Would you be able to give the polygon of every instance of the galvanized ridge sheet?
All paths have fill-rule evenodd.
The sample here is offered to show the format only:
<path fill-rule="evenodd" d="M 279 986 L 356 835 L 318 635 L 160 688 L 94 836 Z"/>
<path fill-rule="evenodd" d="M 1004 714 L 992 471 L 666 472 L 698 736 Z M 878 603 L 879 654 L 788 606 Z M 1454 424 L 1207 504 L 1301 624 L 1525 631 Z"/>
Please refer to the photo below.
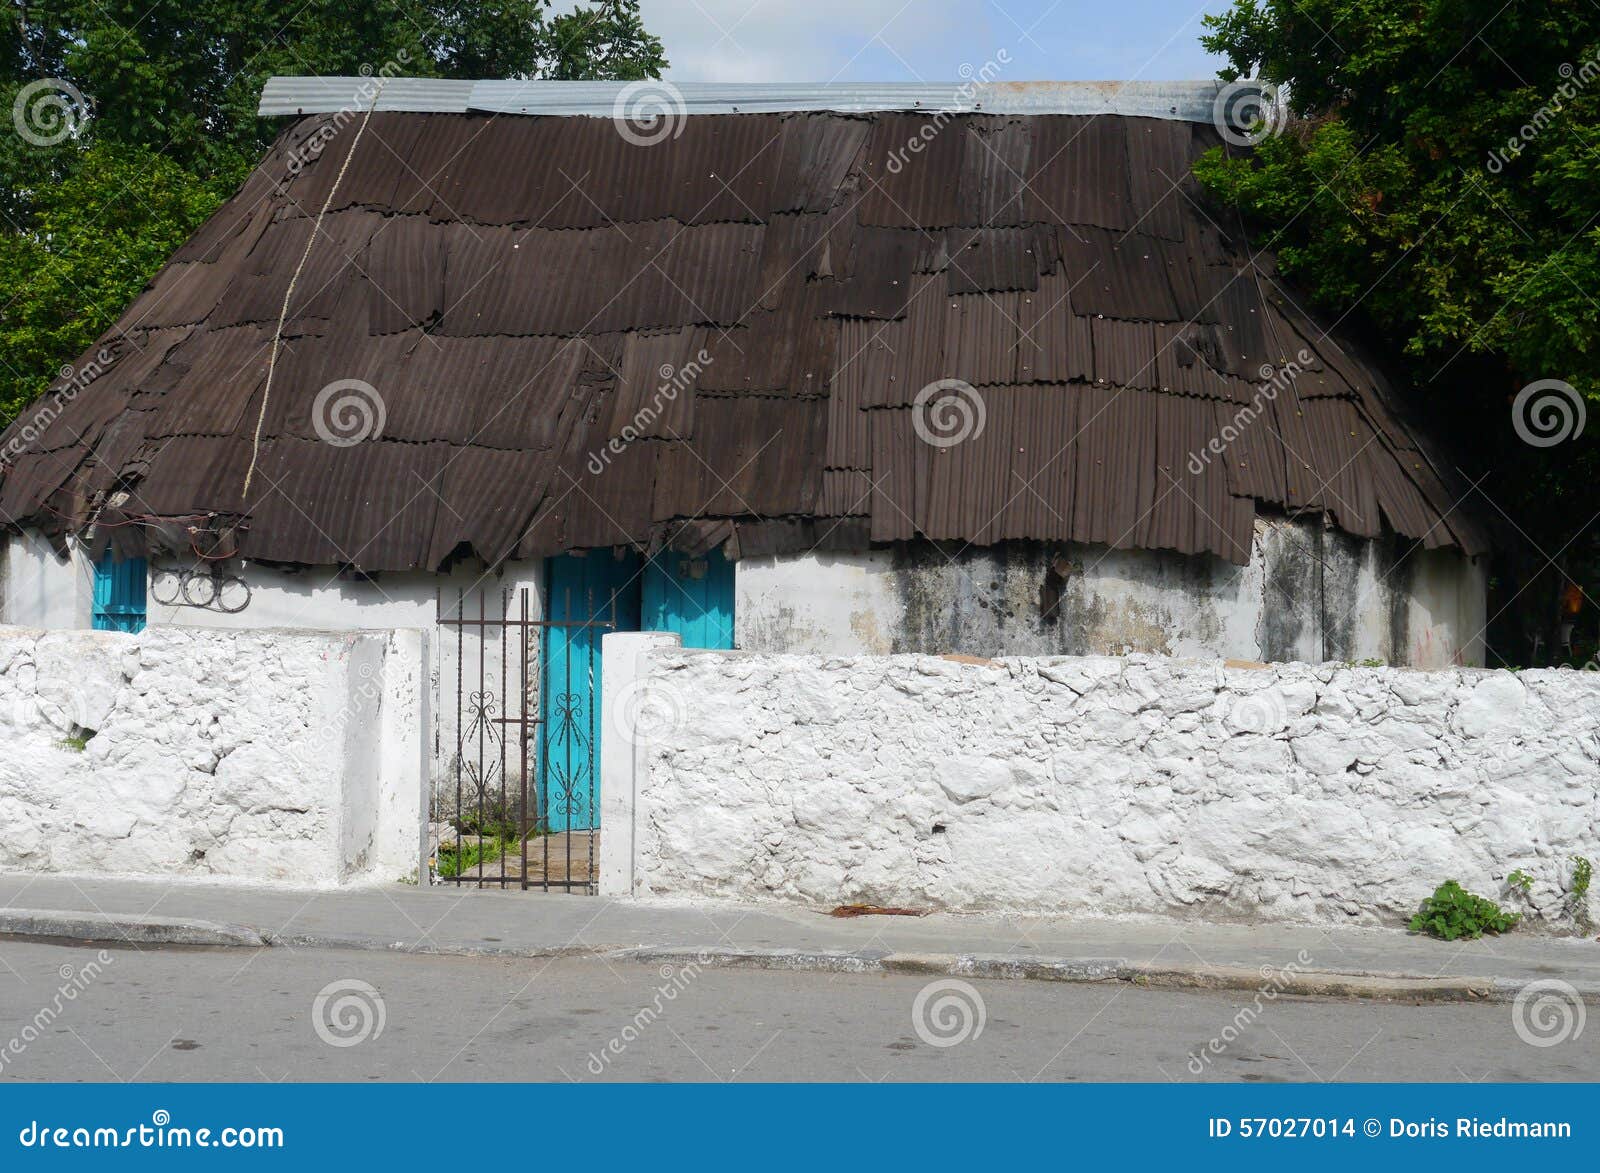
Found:
<path fill-rule="evenodd" d="M 1174 195 L 1170 172 L 1214 141 L 1208 127 L 1117 117 L 960 115 L 942 121 L 932 144 L 890 168 L 889 155 L 926 121 L 920 114 L 778 114 L 690 119 L 674 139 L 639 147 L 602 120 L 378 112 L 353 159 L 350 120 L 318 114 L 287 130 L 251 178 L 128 308 L 54 421 L 0 473 L 0 510 L 53 532 L 82 528 L 112 488 L 129 489 L 121 514 L 159 542 L 175 518 L 214 513 L 242 522 L 241 555 L 282 563 L 345 563 L 369 572 L 436 567 L 464 544 L 488 561 L 599 546 L 728 541 L 734 555 L 910 539 L 1071 541 L 1170 549 L 1246 562 L 1255 508 L 1322 509 L 1347 531 L 1481 550 L 1485 539 L 1355 346 L 1327 337 L 1277 283 L 1273 264 Z M 370 432 L 360 443 L 340 444 L 327 388 L 370 397 Z M 938 399 L 955 397 L 983 422 L 958 444 L 936 445 Z M 278 313 L 296 270 L 270 401 L 261 408 Z M 346 173 L 301 270 L 313 220 L 342 168 Z M 260 471 L 249 501 L 240 496 L 260 416 Z"/>
<path fill-rule="evenodd" d="M 448 80 L 420 78 L 274 76 L 265 83 L 257 111 L 262 116 L 301 115 L 367 109 L 437 113 L 482 112 L 552 116 L 618 117 L 619 112 L 691 114 L 778 113 L 823 110 L 861 114 L 886 111 L 962 112 L 1024 115 L 1063 114 L 1135 116 L 1210 123 L 1222 83 L 1215 80 L 1149 81 L 878 83 L 719 83 L 656 81 L 636 82 L 517 80 Z"/>

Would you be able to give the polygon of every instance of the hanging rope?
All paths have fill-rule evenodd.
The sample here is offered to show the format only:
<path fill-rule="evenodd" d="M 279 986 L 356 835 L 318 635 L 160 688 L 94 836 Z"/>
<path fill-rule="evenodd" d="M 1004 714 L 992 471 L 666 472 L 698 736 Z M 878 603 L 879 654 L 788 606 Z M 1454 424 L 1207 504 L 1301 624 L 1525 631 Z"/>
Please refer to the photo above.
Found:
<path fill-rule="evenodd" d="M 288 308 L 312 248 L 320 233 L 323 220 L 339 189 L 373 113 L 386 79 L 380 78 L 355 137 L 315 220 L 305 248 L 292 276 L 284 296 L 271 348 L 266 382 L 253 438 L 251 458 L 242 489 L 242 498 L 247 501 L 249 491 L 258 462 L 261 438 Z"/>

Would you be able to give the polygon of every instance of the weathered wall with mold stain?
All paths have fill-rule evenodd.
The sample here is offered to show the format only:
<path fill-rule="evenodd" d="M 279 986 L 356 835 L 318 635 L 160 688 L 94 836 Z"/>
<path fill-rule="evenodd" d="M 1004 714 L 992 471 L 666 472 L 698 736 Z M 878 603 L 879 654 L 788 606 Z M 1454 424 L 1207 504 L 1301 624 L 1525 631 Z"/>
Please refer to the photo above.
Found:
<path fill-rule="evenodd" d="M 1216 558 L 1068 544 L 1015 543 L 968 549 L 928 543 L 860 553 L 745 559 L 738 564 L 736 614 L 738 647 L 749 651 L 845 654 L 956 653 L 975 655 L 1081 655 L 1142 653 L 1268 661 L 1365 661 L 1429 668 L 1483 664 L 1485 569 L 1452 550 L 1419 551 L 1406 555 L 1391 542 L 1361 540 L 1307 521 L 1258 520 L 1251 562 L 1241 567 Z"/>

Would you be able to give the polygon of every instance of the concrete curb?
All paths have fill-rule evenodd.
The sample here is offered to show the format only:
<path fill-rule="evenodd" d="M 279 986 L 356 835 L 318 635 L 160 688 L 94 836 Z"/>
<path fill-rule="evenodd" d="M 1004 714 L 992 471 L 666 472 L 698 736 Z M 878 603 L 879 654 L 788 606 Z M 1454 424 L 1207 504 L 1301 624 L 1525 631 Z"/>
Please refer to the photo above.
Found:
<path fill-rule="evenodd" d="M 882 950 L 826 950 L 579 944 L 534 947 L 485 940 L 476 943 L 394 939 L 360 934 L 314 933 L 262 933 L 246 926 L 191 919 L 94 914 L 51 910 L 0 909 L 0 935 L 142 945 L 318 948 L 529 960 L 592 957 L 609 961 L 684 969 L 694 967 L 844 974 L 889 974 L 988 980 L 1124 983 L 1150 989 L 1207 990 L 1384 1001 L 1509 1002 L 1536 980 L 1467 976 L 1442 977 L 1395 973 L 1128 961 L 1120 958 L 1033 957 L 1010 954 L 911 953 Z M 1585 1002 L 1600 1006 L 1600 982 L 1568 983 Z"/>
<path fill-rule="evenodd" d="M 641 947 L 604 953 L 607 960 L 683 968 L 690 965 L 814 972 L 940 976 L 995 980 L 1025 980 L 1071 982 L 1122 982 L 1146 988 L 1233 991 L 1385 1001 L 1441 1001 L 1464 1002 L 1511 1001 L 1528 982 L 1479 976 L 1442 978 L 1410 975 L 1223 966 L 1139 963 L 1107 958 L 1048 958 L 990 954 L 946 954 L 666 948 Z M 1600 1004 L 1600 987 L 1588 982 L 1577 988 L 1584 1000 Z"/>
<path fill-rule="evenodd" d="M 116 944 L 263 947 L 266 943 L 256 931 L 245 926 L 193 919 L 8 908 L 0 910 L 0 936 L 10 935 Z"/>

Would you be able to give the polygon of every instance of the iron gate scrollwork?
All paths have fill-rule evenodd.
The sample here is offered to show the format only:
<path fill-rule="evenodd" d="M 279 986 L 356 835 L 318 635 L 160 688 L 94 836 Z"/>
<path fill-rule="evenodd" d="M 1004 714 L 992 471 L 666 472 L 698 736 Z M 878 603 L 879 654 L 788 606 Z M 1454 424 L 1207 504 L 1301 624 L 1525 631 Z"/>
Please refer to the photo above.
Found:
<path fill-rule="evenodd" d="M 600 634 L 614 629 L 614 621 L 556 622 L 533 618 L 530 590 L 499 590 L 498 608 L 491 606 L 491 590 L 457 591 L 452 609 L 439 600 L 437 624 L 455 636 L 441 650 L 456 663 L 441 665 L 440 693 L 454 687 L 454 704 L 441 704 L 441 745 L 450 749 L 434 793 L 435 819 L 449 824 L 434 853 L 434 874 L 440 882 L 488 887 L 595 892 L 598 848 L 598 695 Z"/>

